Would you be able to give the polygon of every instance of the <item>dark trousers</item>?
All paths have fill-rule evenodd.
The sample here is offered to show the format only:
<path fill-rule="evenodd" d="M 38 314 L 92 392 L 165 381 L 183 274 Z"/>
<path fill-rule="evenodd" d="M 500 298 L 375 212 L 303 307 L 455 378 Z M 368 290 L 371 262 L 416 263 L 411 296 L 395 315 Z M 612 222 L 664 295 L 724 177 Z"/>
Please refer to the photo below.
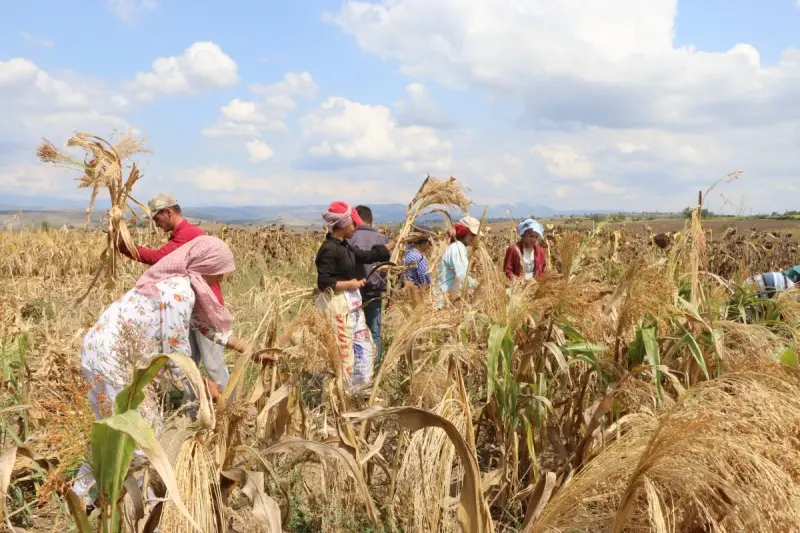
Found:
<path fill-rule="evenodd" d="M 367 326 L 371 333 L 375 347 L 375 353 L 374 366 L 377 370 L 382 361 L 381 322 L 382 324 L 382 300 L 378 298 L 374 298 L 363 305 Z"/>

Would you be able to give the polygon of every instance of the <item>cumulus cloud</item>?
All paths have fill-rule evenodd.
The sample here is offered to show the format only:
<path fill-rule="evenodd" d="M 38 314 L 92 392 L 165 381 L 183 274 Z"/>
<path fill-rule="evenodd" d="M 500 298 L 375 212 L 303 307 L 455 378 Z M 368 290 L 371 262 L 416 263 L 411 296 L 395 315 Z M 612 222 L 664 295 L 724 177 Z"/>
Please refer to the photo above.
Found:
<path fill-rule="evenodd" d="M 775 68 L 762 65 L 758 51 L 750 45 L 738 44 L 726 52 L 712 53 L 674 44 L 677 0 L 656 0 L 644 3 L 633 0 L 619 0 L 610 5 L 589 0 L 558 1 L 475 0 L 466 10 L 458 0 L 384 0 L 376 2 L 349 1 L 330 20 L 355 37 L 364 51 L 399 61 L 402 73 L 432 79 L 449 86 L 481 88 L 496 96 L 519 98 L 527 104 L 526 122 L 537 125 L 543 122 L 592 124 L 610 127 L 641 127 L 667 123 L 700 127 L 722 122 L 734 123 L 760 116 L 761 120 L 779 119 L 777 111 L 788 104 L 794 117 L 800 115 L 800 105 L 793 103 L 800 66 L 800 50 L 788 50 Z"/>
<path fill-rule="evenodd" d="M 515 188 L 525 183 L 549 200 L 572 207 L 623 208 L 674 209 L 686 204 L 696 191 L 731 171 L 745 170 L 742 181 L 727 186 L 726 195 L 746 194 L 746 200 L 756 211 L 791 208 L 791 201 L 768 191 L 787 190 L 799 181 L 800 103 L 795 96 L 800 88 L 800 48 L 786 49 L 774 64 L 765 64 L 757 48 L 742 42 L 725 51 L 713 52 L 675 44 L 677 0 L 617 0 L 611 4 L 584 0 L 474 0 L 467 9 L 458 0 L 351 0 L 326 18 L 354 38 L 363 51 L 397 63 L 401 73 L 426 83 L 434 82 L 450 88 L 477 90 L 492 101 L 512 103 L 522 109 L 518 124 L 534 131 L 533 149 L 516 139 L 517 155 L 527 152 L 523 169 L 504 171 Z M 514 193 L 491 184 L 494 169 L 488 168 L 475 188 L 509 196 Z M 501 149 L 485 138 L 483 158 L 502 157 Z M 469 176 L 475 171 L 460 164 L 455 166 Z"/>
<path fill-rule="evenodd" d="M 571 179 L 585 179 L 594 175 L 594 166 L 590 160 L 576 149 L 571 146 L 562 144 L 551 144 L 549 145 L 536 145 L 531 149 L 531 153 L 540 157 L 545 162 L 546 167 L 550 174 L 556 177 Z"/>
<path fill-rule="evenodd" d="M 217 122 L 204 127 L 201 132 L 203 136 L 210 138 L 233 137 L 259 137 L 263 131 L 284 131 L 288 130 L 285 120 L 289 113 L 296 108 L 298 99 L 307 99 L 313 97 L 318 88 L 311 75 L 307 72 L 300 73 L 288 72 L 282 81 L 267 85 L 252 85 L 249 90 L 261 99 L 254 100 L 233 99 L 221 108 Z"/>
<path fill-rule="evenodd" d="M 11 151 L 16 155 L 24 153 L 30 154 L 41 137 L 47 137 L 57 143 L 63 142 L 77 130 L 107 133 L 114 129 L 126 129 L 130 126 L 121 115 L 126 105 L 125 99 L 107 88 L 97 80 L 85 79 L 78 76 L 57 77 L 42 69 L 33 62 L 23 58 L 15 58 L 0 62 L 0 99 L 3 103 L 3 119 L 0 123 L 0 144 L 12 147 L 4 154 L 0 150 L 0 163 L 11 158 Z"/>
<path fill-rule="evenodd" d="M 448 141 L 440 139 L 433 128 L 421 126 L 400 126 L 387 106 L 368 105 L 337 97 L 331 97 L 303 117 L 300 122 L 304 137 L 308 144 L 305 160 L 301 164 L 322 168 L 342 168 L 368 164 L 393 164 L 408 172 L 426 173 L 447 171 L 451 165 L 452 144 Z"/>
<path fill-rule="evenodd" d="M 271 160 L 274 156 L 274 152 L 271 147 L 261 140 L 255 139 L 245 144 L 249 155 L 249 162 L 256 164 Z"/>
<path fill-rule="evenodd" d="M 154 10 L 158 8 L 158 2 L 155 0 L 108 0 L 108 5 L 112 12 L 124 23 L 131 25 L 137 22 L 140 15 L 145 12 Z"/>
<path fill-rule="evenodd" d="M 310 99 L 315 95 L 319 88 L 309 72 L 298 73 L 288 72 L 284 76 L 282 81 L 266 85 L 253 84 L 250 89 L 255 93 L 265 95 L 268 103 L 272 102 L 277 105 L 281 103 L 285 104 L 294 96 L 305 99 Z M 293 104 L 289 104 L 290 108 L 294 108 Z"/>
<path fill-rule="evenodd" d="M 193 184 L 196 190 L 205 193 L 232 193 L 239 191 L 261 192 L 274 190 L 276 184 L 274 180 L 261 177 L 251 177 L 239 171 L 217 165 L 205 167 L 197 167 L 176 171 L 174 178 L 178 181 Z"/>
<path fill-rule="evenodd" d="M 45 193 L 49 191 L 56 191 L 60 188 L 60 184 L 64 179 L 64 171 L 55 167 L 32 163 L 15 163 L 6 165 L 0 164 L 0 186 L 3 190 L 24 195 L 28 194 Z"/>
<path fill-rule="evenodd" d="M 179 169 L 171 174 L 171 179 L 187 185 L 185 192 L 181 193 L 181 203 L 200 205 L 224 205 L 228 204 L 251 205 L 321 205 L 341 196 L 342 192 L 353 187 L 353 176 L 351 172 L 344 174 L 294 170 L 289 173 L 278 172 L 266 174 L 250 173 L 219 165 Z M 418 187 L 419 183 L 388 182 L 373 175 L 365 175 L 358 178 L 359 199 L 383 203 L 396 202 L 397 198 L 410 197 Z M 213 194 L 213 202 L 209 201 L 209 194 Z"/>
<path fill-rule="evenodd" d="M 444 130 L 452 128 L 454 123 L 434 100 L 425 86 L 419 83 L 412 83 L 406 87 L 406 97 L 395 104 L 399 126 L 427 126 Z"/>
<path fill-rule="evenodd" d="M 235 61 L 213 42 L 196 42 L 186 49 L 180 56 L 160 57 L 153 62 L 151 72 L 139 72 L 133 81 L 128 84 L 129 89 L 136 93 L 140 100 L 152 100 L 157 95 L 186 95 L 195 94 L 201 91 L 231 87 L 239 82 L 238 67 Z"/>

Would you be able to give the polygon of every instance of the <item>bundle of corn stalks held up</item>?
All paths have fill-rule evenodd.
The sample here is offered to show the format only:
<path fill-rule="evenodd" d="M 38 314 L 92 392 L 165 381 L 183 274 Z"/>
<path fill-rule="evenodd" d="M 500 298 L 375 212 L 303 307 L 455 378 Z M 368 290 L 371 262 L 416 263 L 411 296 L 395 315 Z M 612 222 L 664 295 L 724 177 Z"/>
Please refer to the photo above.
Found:
<path fill-rule="evenodd" d="M 107 245 L 101 256 L 94 278 L 84 294 L 78 300 L 78 304 L 87 296 L 104 271 L 108 286 L 113 287 L 116 280 L 117 262 L 120 255 L 120 240 L 132 254 L 136 255 L 136 249 L 123 217 L 128 210 L 136 218 L 132 203 L 138 205 L 149 217 L 149 209 L 131 196 L 133 186 L 141 177 L 141 173 L 135 162 L 131 164 L 127 179 L 122 179 L 126 160 L 139 153 L 148 153 L 143 140 L 136 140 L 130 131 L 118 138 L 114 144 L 100 137 L 87 133 L 78 132 L 68 141 L 67 146 L 82 148 L 86 153 L 82 162 L 75 159 L 45 138 L 37 150 L 37 156 L 43 162 L 84 172 L 77 180 L 80 188 L 92 188 L 91 196 L 86 212 L 86 224 L 85 229 L 89 229 L 94 205 L 100 190 L 105 188 L 109 191 L 111 207 L 108 212 Z"/>

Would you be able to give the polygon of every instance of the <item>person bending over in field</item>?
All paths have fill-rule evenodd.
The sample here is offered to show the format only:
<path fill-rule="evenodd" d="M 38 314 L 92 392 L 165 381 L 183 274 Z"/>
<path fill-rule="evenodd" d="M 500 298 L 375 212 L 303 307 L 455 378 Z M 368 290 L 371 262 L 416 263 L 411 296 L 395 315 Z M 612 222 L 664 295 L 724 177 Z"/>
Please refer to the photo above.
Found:
<path fill-rule="evenodd" d="M 440 309 L 446 306 L 446 298 L 449 294 L 454 301 L 460 298 L 462 288 L 466 283 L 468 290 L 477 287 L 477 282 L 467 274 L 469 262 L 467 249 L 479 234 L 480 221 L 470 216 L 466 216 L 454 225 L 454 235 L 439 264 L 438 274 L 437 299 L 436 307 Z"/>
<path fill-rule="evenodd" d="M 157 227 L 170 234 L 168 242 L 159 249 L 150 249 L 136 245 L 137 261 L 147 265 L 153 265 L 185 244 L 198 237 L 204 236 L 205 232 L 200 228 L 191 224 L 183 217 L 181 208 L 175 198 L 166 194 L 157 194 L 149 203 L 151 217 Z M 211 378 L 219 387 L 224 389 L 227 385 L 229 378 L 229 372 L 224 360 L 224 348 L 210 341 L 195 328 L 189 334 L 189 341 L 192 351 L 192 357 L 196 364 L 202 363 Z M 220 304 L 225 305 L 220 284 L 214 282 L 209 286 Z M 125 246 L 121 240 L 119 246 L 121 252 L 132 259 L 133 255 Z"/>
<path fill-rule="evenodd" d="M 97 420 L 112 415 L 115 398 L 130 383 L 134 369 L 146 366 L 155 354 L 180 354 L 190 357 L 189 335 L 193 326 L 214 343 L 243 353 L 247 344 L 231 332 L 232 316 L 219 301 L 210 287 L 235 270 L 233 254 L 224 242 L 215 237 L 203 236 L 192 240 L 151 267 L 139 278 L 135 287 L 105 310 L 83 339 L 81 362 L 83 376 L 90 386 L 89 399 Z M 157 435 L 161 430 L 158 403 L 153 390 L 148 389 L 139 410 L 146 421 L 156 427 Z M 89 465 L 85 463 L 80 469 L 74 487 L 76 494 L 89 504 L 88 494 L 94 482 Z M 203 378 L 212 398 L 216 400 L 221 392 L 218 386 L 208 379 Z M 181 379 L 180 371 L 173 368 L 173 378 Z M 260 360 L 261 352 L 252 357 Z"/>
<path fill-rule="evenodd" d="M 771 299 L 779 293 L 793 288 L 800 279 L 800 267 L 794 267 L 782 272 L 771 272 L 759 274 L 751 277 L 745 280 L 745 286 L 755 290 L 757 298 L 761 300 Z"/>
<path fill-rule="evenodd" d="M 539 245 L 539 241 L 544 235 L 544 228 L 536 221 L 529 218 L 520 222 L 517 229 L 521 239 L 507 248 L 504 261 L 504 271 L 507 277 L 512 280 L 517 279 L 529 280 L 541 278 L 546 269 L 546 257 L 544 248 Z"/>
<path fill-rule="evenodd" d="M 373 370 L 374 343 L 366 322 L 360 290 L 366 283 L 366 279 L 357 279 L 357 266 L 388 261 L 395 241 L 374 245 L 370 250 L 361 250 L 350 245 L 348 241 L 355 233 L 356 227 L 365 225 L 357 212 L 345 202 L 332 202 L 323 219 L 327 235 L 317 254 L 315 262 L 317 270 L 317 287 L 320 292 L 317 299 L 317 306 L 330 320 L 334 328 L 345 378 L 350 380 L 350 389 L 354 392 L 371 383 Z"/>

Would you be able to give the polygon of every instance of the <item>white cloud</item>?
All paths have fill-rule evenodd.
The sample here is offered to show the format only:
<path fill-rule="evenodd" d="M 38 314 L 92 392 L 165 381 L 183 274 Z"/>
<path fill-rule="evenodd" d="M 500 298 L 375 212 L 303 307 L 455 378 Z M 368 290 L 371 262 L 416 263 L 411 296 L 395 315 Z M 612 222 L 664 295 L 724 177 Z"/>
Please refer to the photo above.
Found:
<path fill-rule="evenodd" d="M 509 182 L 508 178 L 506 174 L 502 172 L 496 172 L 491 175 L 491 181 L 493 185 L 500 186 L 505 185 Z"/>
<path fill-rule="evenodd" d="M 21 39 L 45 48 L 50 48 L 54 46 L 54 42 L 50 40 L 42 39 L 38 39 L 24 31 L 21 31 L 19 34 Z"/>
<path fill-rule="evenodd" d="M 289 113 L 297 107 L 297 99 L 307 99 L 313 97 L 318 88 L 311 75 L 307 72 L 299 73 L 290 72 L 285 74 L 283 81 L 267 85 L 254 85 L 250 87 L 251 92 L 261 96 L 261 100 L 244 100 L 236 98 L 221 108 L 217 123 L 203 127 L 201 134 L 209 138 L 234 137 L 258 137 L 265 131 L 284 131 L 288 130 L 285 120 Z"/>
<path fill-rule="evenodd" d="M 546 167 L 550 174 L 556 177 L 571 179 L 584 179 L 592 177 L 594 173 L 594 165 L 585 155 L 569 145 L 557 144 L 550 145 L 536 145 L 531 149 L 531 153 L 539 156 L 546 163 Z"/>
<path fill-rule="evenodd" d="M 141 100 L 152 100 L 157 94 L 174 95 L 185 95 L 195 94 L 201 91 L 231 87 L 239 82 L 238 67 L 235 61 L 213 42 L 195 42 L 179 56 L 157 58 L 153 63 L 151 72 L 138 73 L 134 81 L 128 84 Z"/>
<path fill-rule="evenodd" d="M 405 172 L 432 173 L 447 171 L 451 165 L 452 144 L 439 138 L 433 128 L 420 126 L 401 127 L 393 117 L 390 109 L 384 106 L 362 104 L 339 97 L 332 97 L 304 116 L 300 122 L 304 136 L 309 144 L 306 163 L 315 166 L 339 168 L 364 164 L 398 164 Z"/>
<path fill-rule="evenodd" d="M 612 194 L 617 195 L 625 192 L 625 188 L 613 186 L 606 183 L 600 180 L 594 180 L 588 184 L 591 189 L 599 193 L 604 194 Z"/>
<path fill-rule="evenodd" d="M 402 126 L 409 126 L 413 125 L 422 126 L 429 126 L 438 129 L 448 129 L 453 127 L 454 123 L 433 99 L 425 86 L 419 83 L 412 83 L 406 87 L 406 98 L 396 103 L 395 106 L 398 118 L 398 123 Z"/>
<path fill-rule="evenodd" d="M 528 133 L 511 129 L 457 146 L 455 173 L 468 179 L 475 193 L 512 198 L 520 187 L 535 191 L 542 202 L 554 202 L 566 208 L 675 209 L 690 203 L 696 192 L 732 170 L 746 171 L 741 181 L 725 186 L 725 195 L 743 195 L 754 211 L 792 208 L 793 198 L 768 194 L 768 190 L 786 190 L 800 180 L 800 136 L 800 103 L 795 96 L 800 90 L 800 48 L 787 48 L 773 64 L 766 64 L 756 48 L 742 42 L 721 53 L 675 44 L 677 0 L 615 0 L 611 3 L 588 0 L 473 0 L 466 9 L 458 0 L 350 0 L 326 18 L 354 38 L 363 51 L 398 64 L 400 72 L 419 81 L 475 91 L 504 106 L 503 112 L 515 107 L 523 110 L 512 127 L 529 127 Z M 521 168 L 497 168 L 509 148 L 501 146 L 500 135 L 516 148 L 515 156 L 529 152 Z M 479 171 L 459 160 L 459 153 L 492 161 Z M 504 187 L 492 183 L 493 172 L 503 172 L 512 184 Z M 529 135 L 535 137 L 533 154 L 523 139 Z"/>
<path fill-rule="evenodd" d="M 49 191 L 57 191 L 60 187 L 60 183 L 68 180 L 63 170 L 49 165 L 30 163 L 18 163 L 5 166 L 0 165 L 0 187 L 4 190 L 19 194 L 47 193 Z"/>
<path fill-rule="evenodd" d="M 559 186 L 554 189 L 554 194 L 556 198 L 563 198 L 567 196 L 570 192 L 571 191 L 571 187 L 567 186 Z"/>
<path fill-rule="evenodd" d="M 352 171 L 344 174 L 294 170 L 289 173 L 252 174 L 220 165 L 211 165 L 176 170 L 169 178 L 186 185 L 185 191 L 181 193 L 181 202 L 187 205 L 299 205 L 303 206 L 325 204 L 336 198 L 345 198 L 352 193 L 354 181 Z M 398 198 L 412 197 L 420 182 L 388 181 L 370 174 L 357 180 L 359 200 L 383 203 L 396 202 Z M 307 222 L 309 215 L 306 211 L 302 219 Z M 322 214 L 313 213 L 314 218 Z M 213 195 L 213 201 L 208 200 Z"/>
<path fill-rule="evenodd" d="M 225 106 L 221 108 L 221 115 L 230 121 L 239 122 L 247 124 L 258 124 L 266 122 L 266 117 L 258 111 L 256 102 L 243 101 L 238 99 L 233 99 Z"/>
<path fill-rule="evenodd" d="M 245 144 L 249 155 L 249 162 L 256 164 L 271 160 L 274 156 L 274 152 L 271 147 L 261 140 L 255 139 Z"/>
<path fill-rule="evenodd" d="M 117 17 L 123 22 L 131 25 L 135 23 L 142 12 L 152 11 L 158 8 L 158 2 L 155 0 L 108 0 L 108 6 Z"/>
<path fill-rule="evenodd" d="M 763 66 L 757 49 L 742 43 L 725 52 L 708 52 L 674 44 L 677 0 L 616 0 L 610 4 L 591 0 L 562 1 L 558 0 L 473 0 L 467 10 L 459 0 L 383 0 L 371 3 L 355 0 L 345 3 L 337 14 L 328 17 L 346 32 L 354 36 L 364 51 L 399 62 L 401 72 L 452 86 L 480 89 L 495 97 L 516 99 L 526 104 L 525 121 L 530 125 L 579 123 L 615 127 L 709 127 L 758 121 L 766 122 L 800 117 L 800 106 L 794 96 L 800 84 L 800 50 L 787 50 L 776 66 Z"/>
<path fill-rule="evenodd" d="M 94 132 L 105 136 L 113 129 L 126 129 L 130 126 L 119 113 L 125 108 L 124 100 L 95 80 L 65 73 L 58 78 L 41 69 L 32 61 L 22 58 L 14 58 L 6 61 L 0 61 L 0 100 L 3 104 L 3 119 L 0 123 L 0 159 L 12 152 L 31 154 L 37 142 L 44 136 L 58 144 L 65 141 L 77 130 Z"/>
<path fill-rule="evenodd" d="M 193 184 L 198 191 L 209 193 L 230 193 L 240 191 L 262 192 L 273 190 L 276 184 L 274 181 L 266 178 L 252 177 L 247 176 L 239 171 L 215 165 L 208 167 L 197 167 L 178 171 L 174 177 L 178 181 Z"/>
<path fill-rule="evenodd" d="M 271 97 L 275 97 L 279 101 L 288 102 L 283 98 L 296 96 L 305 99 L 310 99 L 315 95 L 319 88 L 313 79 L 310 73 L 306 72 L 299 73 L 289 72 L 284 75 L 283 81 L 267 85 L 263 85 L 255 84 L 250 87 L 254 93 L 266 95 L 268 102 Z"/>

